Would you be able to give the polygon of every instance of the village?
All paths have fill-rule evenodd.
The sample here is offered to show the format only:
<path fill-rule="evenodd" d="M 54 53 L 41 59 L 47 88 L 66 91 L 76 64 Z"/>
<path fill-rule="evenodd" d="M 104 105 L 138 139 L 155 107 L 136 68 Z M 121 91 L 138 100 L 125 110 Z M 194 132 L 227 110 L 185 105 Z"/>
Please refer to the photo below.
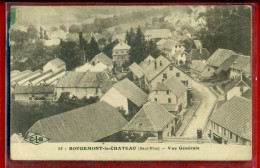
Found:
<path fill-rule="evenodd" d="M 45 62 L 44 66 L 36 70 L 21 70 L 15 69 L 10 72 L 10 97 L 13 102 L 24 104 L 40 104 L 45 102 L 54 103 L 62 101 L 68 104 L 72 101 L 95 99 L 93 103 L 56 114 L 51 116 L 39 118 L 25 133 L 15 132 L 11 135 L 11 142 L 24 142 L 24 138 L 28 137 L 36 133 L 48 138 L 50 142 L 134 142 L 163 143 L 167 142 L 176 143 L 205 143 L 251 145 L 252 137 L 252 97 L 251 74 L 251 57 L 226 48 L 219 48 L 211 53 L 205 48 L 200 40 L 194 36 L 192 30 L 183 27 L 177 31 L 164 28 L 150 28 L 142 29 L 142 25 L 134 29 L 138 35 L 143 33 L 143 40 L 157 49 L 152 52 L 137 52 L 136 57 L 132 58 L 133 53 L 137 51 L 138 45 L 134 45 L 127 33 L 118 32 L 112 37 L 119 42 L 112 49 L 112 58 L 102 51 L 96 54 L 90 60 L 86 55 L 85 50 L 86 46 L 84 42 L 87 38 L 81 31 L 76 34 L 76 42 L 82 53 L 79 57 L 82 65 L 68 69 L 69 62 L 57 57 Z M 194 23 L 200 26 L 206 24 L 206 19 L 201 17 Z M 192 42 L 192 47 L 187 48 L 182 39 L 187 39 Z M 96 39 L 99 34 L 91 34 L 92 39 Z"/>

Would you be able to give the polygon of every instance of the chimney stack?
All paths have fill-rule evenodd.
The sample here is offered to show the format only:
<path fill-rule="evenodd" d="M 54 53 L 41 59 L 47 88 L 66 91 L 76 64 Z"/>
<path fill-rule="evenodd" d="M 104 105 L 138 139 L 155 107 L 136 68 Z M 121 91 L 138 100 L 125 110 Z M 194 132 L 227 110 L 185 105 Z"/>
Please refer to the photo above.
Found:
<path fill-rule="evenodd" d="M 202 48 L 199 49 L 201 55 L 202 52 Z"/>
<path fill-rule="evenodd" d="M 202 129 L 197 129 L 197 141 L 198 143 L 202 143 Z"/>

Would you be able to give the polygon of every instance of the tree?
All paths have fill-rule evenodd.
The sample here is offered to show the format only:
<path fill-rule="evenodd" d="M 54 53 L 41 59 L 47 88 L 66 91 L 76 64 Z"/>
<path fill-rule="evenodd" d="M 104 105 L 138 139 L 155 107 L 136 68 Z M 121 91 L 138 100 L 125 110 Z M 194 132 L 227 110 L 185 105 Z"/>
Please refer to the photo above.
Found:
<path fill-rule="evenodd" d="M 89 61 L 96 55 L 99 53 L 100 53 L 99 47 L 97 42 L 95 41 L 94 37 L 92 37 L 89 44 L 86 44 L 86 48 L 85 49 L 86 55 Z"/>
<path fill-rule="evenodd" d="M 40 27 L 40 39 L 43 39 L 43 29 L 44 28 Z"/>
<path fill-rule="evenodd" d="M 47 40 L 50 38 L 48 36 L 46 30 L 44 30 L 44 39 Z"/>
<path fill-rule="evenodd" d="M 112 52 L 114 47 L 118 44 L 119 44 L 119 41 L 117 40 L 114 41 L 105 46 L 102 51 L 104 53 L 109 57 L 112 58 Z"/>
<path fill-rule="evenodd" d="M 135 37 L 134 29 L 131 27 L 130 32 L 127 31 L 126 33 L 126 37 L 125 40 L 129 46 L 133 46 L 132 45 L 134 41 Z"/>
<path fill-rule="evenodd" d="M 76 25 L 71 25 L 69 28 L 69 33 L 79 33 L 81 30 L 80 26 Z"/>
<path fill-rule="evenodd" d="M 36 26 L 32 25 L 28 25 L 30 26 L 27 28 L 27 33 L 29 38 L 34 39 L 36 39 L 37 38 L 38 30 L 37 31 Z"/>
<path fill-rule="evenodd" d="M 65 25 L 63 24 L 59 26 L 59 29 L 65 31 L 63 32 L 67 32 L 67 29 Z"/>
<path fill-rule="evenodd" d="M 83 52 L 75 42 L 71 41 L 66 41 L 68 42 L 62 41 L 60 44 L 60 53 L 59 58 L 66 62 L 66 66 L 67 70 L 71 70 L 82 64 L 83 59 Z"/>
<path fill-rule="evenodd" d="M 202 29 L 199 33 L 199 37 L 204 47 L 208 49 L 211 54 L 219 48 L 223 48 L 232 50 L 238 53 L 242 53 L 244 54 L 251 55 L 251 40 L 251 22 L 252 24 L 251 15 L 251 11 L 249 7 L 245 6 L 214 6 L 214 8 L 208 8 L 204 14 L 206 18 L 207 24 L 207 29 Z"/>
<path fill-rule="evenodd" d="M 149 40 L 146 45 L 146 54 L 149 55 L 153 56 L 155 58 L 159 57 L 161 54 L 162 56 L 162 54 L 161 50 L 159 50 L 156 44 L 156 43 L 151 40 Z"/>
<path fill-rule="evenodd" d="M 143 33 L 142 32 L 140 27 L 138 27 L 132 44 L 131 43 L 131 48 L 129 52 L 130 56 L 130 63 L 135 62 L 138 64 L 143 60 L 144 60 L 147 54 L 146 55 L 146 51 L 145 44 L 146 44 Z"/>

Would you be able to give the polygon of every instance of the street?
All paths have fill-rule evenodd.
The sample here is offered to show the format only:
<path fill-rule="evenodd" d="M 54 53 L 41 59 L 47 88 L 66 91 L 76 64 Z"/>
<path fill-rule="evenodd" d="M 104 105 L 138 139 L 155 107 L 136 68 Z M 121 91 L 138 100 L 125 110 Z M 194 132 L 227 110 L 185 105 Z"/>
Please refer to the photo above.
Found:
<path fill-rule="evenodd" d="M 197 129 L 201 129 L 204 131 L 208 122 L 208 119 L 212 111 L 215 106 L 217 99 L 217 98 L 210 90 L 210 89 L 196 81 L 193 80 L 192 83 L 193 90 L 196 90 L 200 95 L 201 99 L 201 103 L 194 115 L 192 119 L 186 128 L 181 136 L 186 137 L 196 137 L 196 135 Z"/>

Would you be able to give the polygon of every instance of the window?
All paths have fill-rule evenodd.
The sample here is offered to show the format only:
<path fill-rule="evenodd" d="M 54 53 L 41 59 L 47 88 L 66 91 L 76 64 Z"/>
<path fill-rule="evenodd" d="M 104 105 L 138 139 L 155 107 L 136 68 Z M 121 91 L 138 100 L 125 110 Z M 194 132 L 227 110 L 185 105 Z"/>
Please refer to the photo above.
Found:
<path fill-rule="evenodd" d="M 121 51 L 121 53 L 124 53 L 124 51 Z"/>
<path fill-rule="evenodd" d="M 164 80 L 165 79 L 162 79 L 162 83 Z"/>
<path fill-rule="evenodd" d="M 226 137 L 226 129 L 224 127 L 224 134 Z"/>
<path fill-rule="evenodd" d="M 96 95 L 98 92 L 98 88 L 96 88 Z"/>
<path fill-rule="evenodd" d="M 165 79 L 167 79 L 167 74 L 165 72 L 163 75 L 164 80 Z"/>
<path fill-rule="evenodd" d="M 118 52 L 115 53 L 118 54 Z"/>
<path fill-rule="evenodd" d="M 160 66 L 162 66 L 162 61 L 160 61 Z"/>
<path fill-rule="evenodd" d="M 168 103 L 171 103 L 171 98 L 168 98 Z"/>
<path fill-rule="evenodd" d="M 173 66 L 169 66 L 169 70 L 173 70 Z"/>
<path fill-rule="evenodd" d="M 241 85 L 240 90 L 241 94 L 243 94 L 244 90 L 242 86 Z"/>
<path fill-rule="evenodd" d="M 238 139 L 239 139 L 237 135 L 236 136 L 236 143 L 238 143 Z"/>
<path fill-rule="evenodd" d="M 232 132 L 230 132 L 230 139 L 232 139 Z"/>
<path fill-rule="evenodd" d="M 166 94 L 169 95 L 170 91 L 168 90 L 167 89 Z"/>
<path fill-rule="evenodd" d="M 169 136 L 169 131 L 168 133 L 168 138 Z M 168 126 L 167 127 L 168 129 Z"/>
<path fill-rule="evenodd" d="M 208 71 L 210 71 L 210 68 L 208 68 Z"/>
<path fill-rule="evenodd" d="M 180 77 L 180 73 L 178 71 L 176 74 L 176 77 Z"/>
<path fill-rule="evenodd" d="M 157 98 L 155 98 L 154 99 L 157 103 Z"/>

